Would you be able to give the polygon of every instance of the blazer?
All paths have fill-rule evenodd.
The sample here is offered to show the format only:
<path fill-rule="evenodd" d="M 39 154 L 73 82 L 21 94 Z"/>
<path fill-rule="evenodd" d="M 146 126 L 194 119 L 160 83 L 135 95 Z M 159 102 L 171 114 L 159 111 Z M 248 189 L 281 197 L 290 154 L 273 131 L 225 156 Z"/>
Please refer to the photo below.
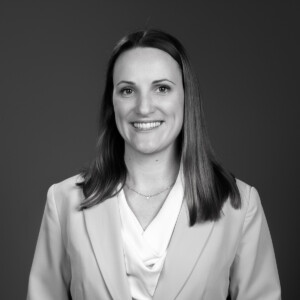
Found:
<path fill-rule="evenodd" d="M 238 186 L 243 203 L 241 209 L 234 209 L 228 199 L 224 204 L 221 218 L 217 221 L 207 221 L 190 227 L 186 203 L 183 204 L 169 244 L 166 259 L 153 298 L 155 300 L 226 300 L 229 293 L 232 300 L 281 300 L 281 293 L 279 280 L 272 243 L 266 220 L 257 190 L 237 179 Z M 81 177 L 75 176 L 50 187 L 29 279 L 27 300 L 109 300 L 131 300 L 125 266 L 120 229 L 121 228 L 117 197 L 113 197 L 89 209 L 79 211 L 78 207 L 83 198 L 82 190 L 75 184 Z"/>

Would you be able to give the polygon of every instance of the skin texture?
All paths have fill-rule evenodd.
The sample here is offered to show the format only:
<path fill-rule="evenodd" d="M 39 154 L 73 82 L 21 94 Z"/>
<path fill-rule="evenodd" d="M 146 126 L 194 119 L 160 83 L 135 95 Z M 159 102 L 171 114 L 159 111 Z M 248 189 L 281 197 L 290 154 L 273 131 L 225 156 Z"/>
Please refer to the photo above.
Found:
<path fill-rule="evenodd" d="M 153 48 L 136 48 L 124 52 L 116 61 L 113 77 L 114 83 L 113 102 L 117 127 L 125 142 L 125 161 L 128 173 L 127 184 L 143 194 L 151 195 L 162 191 L 175 182 L 178 172 L 180 162 L 176 153 L 176 140 L 181 130 L 183 122 L 184 100 L 184 92 L 180 67 L 170 55 L 163 51 Z M 163 204 L 168 194 L 169 190 L 154 197 L 150 201 L 125 187 L 125 194 L 129 205 L 141 225 L 145 229 L 153 219 Z M 140 128 L 142 123 L 150 122 L 161 125 L 155 128 Z M 135 122 L 140 124 L 137 128 L 133 126 Z"/>
<path fill-rule="evenodd" d="M 115 65 L 113 78 L 114 82 L 113 102 L 114 106 L 117 127 L 125 142 L 125 152 L 138 152 L 142 154 L 151 154 L 163 151 L 173 151 L 175 147 L 175 141 L 182 127 L 183 120 L 184 98 L 184 92 L 181 71 L 176 61 L 167 53 L 158 49 L 152 48 L 135 48 L 124 53 L 118 58 Z M 159 127 L 148 130 L 142 130 L 134 127 L 132 122 L 148 122 L 163 121 Z"/>

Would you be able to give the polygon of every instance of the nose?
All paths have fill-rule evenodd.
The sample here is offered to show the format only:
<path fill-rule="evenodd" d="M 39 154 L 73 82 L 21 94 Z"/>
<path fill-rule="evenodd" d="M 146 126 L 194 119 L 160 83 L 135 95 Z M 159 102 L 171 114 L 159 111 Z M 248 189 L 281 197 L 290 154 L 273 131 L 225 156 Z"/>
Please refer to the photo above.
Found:
<path fill-rule="evenodd" d="M 136 112 L 137 114 L 145 116 L 151 114 L 155 109 L 151 96 L 151 95 L 144 93 L 145 94 L 140 94 L 136 102 Z"/>

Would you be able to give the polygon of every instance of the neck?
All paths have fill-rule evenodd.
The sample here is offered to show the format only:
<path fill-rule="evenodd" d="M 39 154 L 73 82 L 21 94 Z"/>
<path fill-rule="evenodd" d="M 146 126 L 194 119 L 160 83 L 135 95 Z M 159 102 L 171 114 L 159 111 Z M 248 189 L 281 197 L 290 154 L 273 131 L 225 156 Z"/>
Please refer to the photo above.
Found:
<path fill-rule="evenodd" d="M 128 173 L 127 176 L 127 181 L 128 185 L 143 193 L 148 194 L 152 194 L 160 191 L 174 183 L 177 177 L 179 169 L 180 164 L 180 160 L 177 155 L 175 149 L 171 149 L 167 151 L 160 153 L 150 154 L 146 154 L 138 153 L 131 151 L 125 147 L 125 156 L 124 158 Z"/>

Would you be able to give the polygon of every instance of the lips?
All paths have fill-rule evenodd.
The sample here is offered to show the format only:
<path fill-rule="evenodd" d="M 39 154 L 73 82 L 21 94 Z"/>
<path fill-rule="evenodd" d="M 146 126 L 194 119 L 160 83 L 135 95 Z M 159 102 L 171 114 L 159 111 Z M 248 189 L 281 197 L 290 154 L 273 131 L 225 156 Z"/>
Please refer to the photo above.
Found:
<path fill-rule="evenodd" d="M 150 130 L 158 127 L 164 122 L 160 121 L 154 121 L 152 122 L 133 122 L 132 124 L 134 128 L 141 130 Z"/>

